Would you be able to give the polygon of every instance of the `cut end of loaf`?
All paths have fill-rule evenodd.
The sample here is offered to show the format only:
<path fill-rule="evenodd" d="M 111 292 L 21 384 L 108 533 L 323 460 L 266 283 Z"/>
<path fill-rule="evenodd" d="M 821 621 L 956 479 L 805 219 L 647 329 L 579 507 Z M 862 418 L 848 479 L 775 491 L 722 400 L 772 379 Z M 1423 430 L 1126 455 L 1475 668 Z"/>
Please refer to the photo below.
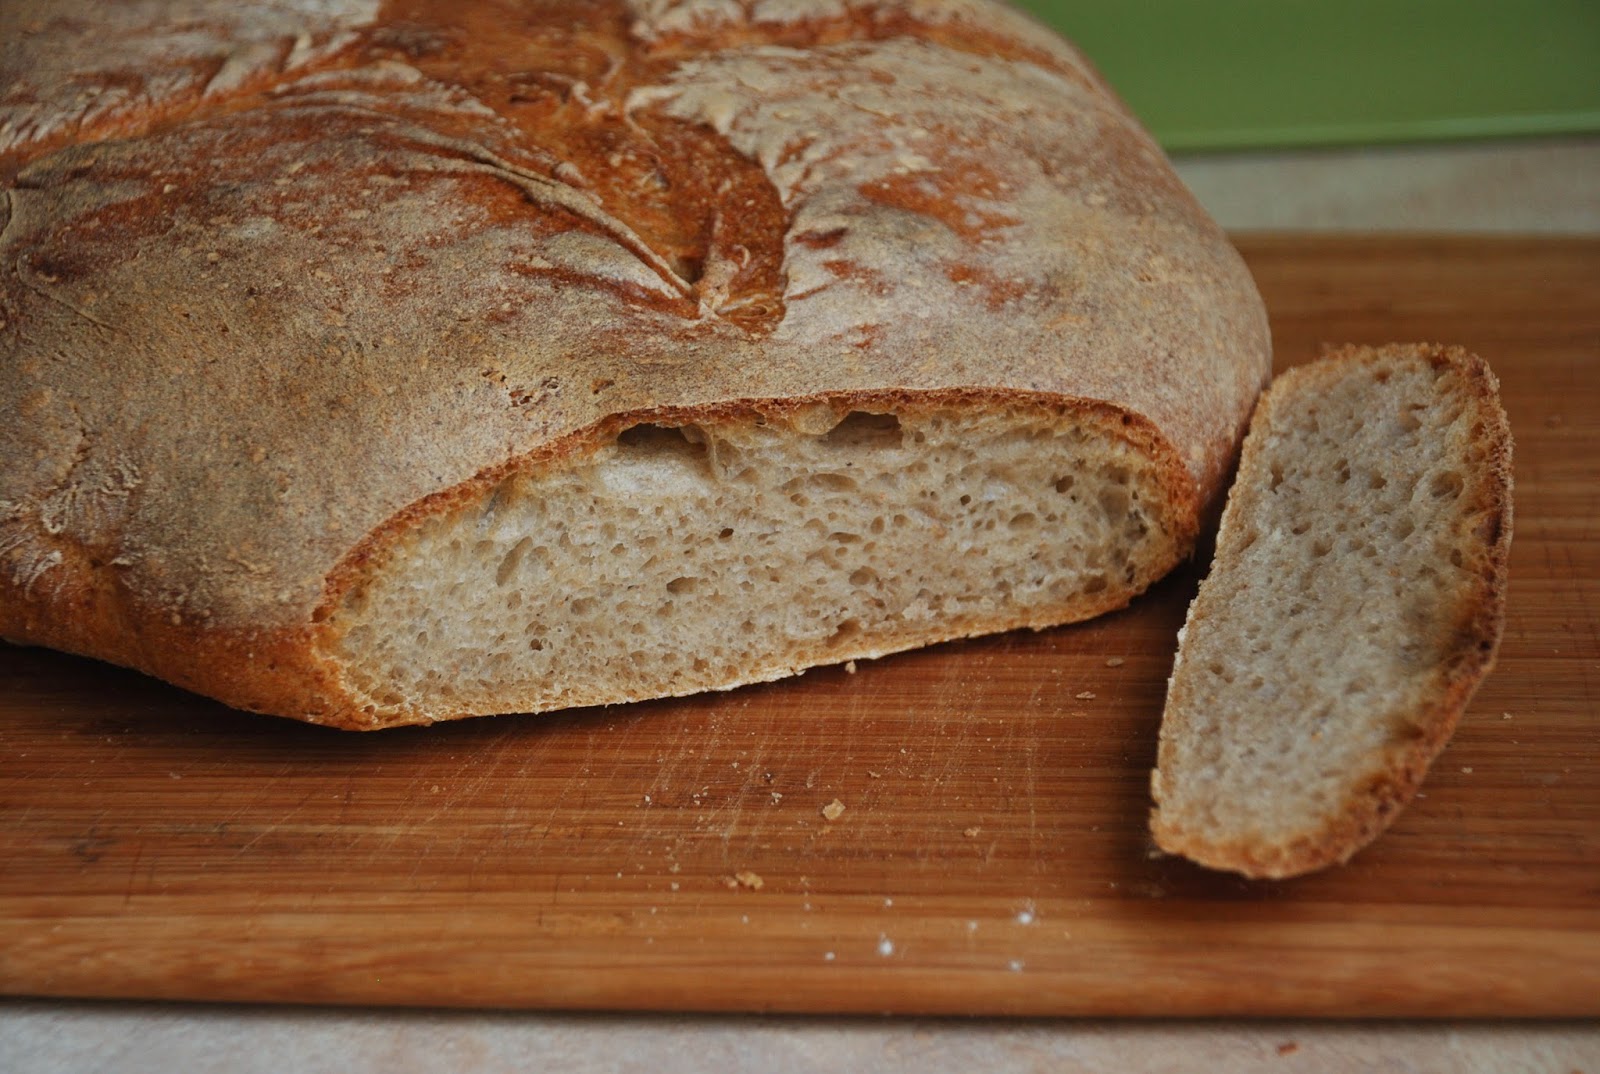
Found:
<path fill-rule="evenodd" d="M 1194 494 L 1186 473 L 1140 423 L 1108 408 L 1001 402 L 945 408 L 859 403 L 752 407 L 695 422 L 663 417 L 623 429 L 560 461 L 526 463 L 398 535 L 351 580 L 322 623 L 322 649 L 357 702 L 353 726 L 382 726 L 491 713 L 540 711 L 724 689 L 791 675 L 811 666 L 868 658 L 956 637 L 1080 620 L 1123 605 L 1187 555 L 1195 525 Z"/>
<path fill-rule="evenodd" d="M 1253 877 L 1287 877 L 1346 860 L 1385 829 L 1415 792 L 1492 660 L 1500 633 L 1510 532 L 1510 439 L 1493 378 L 1482 361 L 1455 348 L 1397 347 L 1346 350 L 1282 376 L 1258 407 L 1219 532 L 1215 562 L 1190 611 L 1170 684 L 1153 791 L 1152 831 L 1161 849 Z"/>

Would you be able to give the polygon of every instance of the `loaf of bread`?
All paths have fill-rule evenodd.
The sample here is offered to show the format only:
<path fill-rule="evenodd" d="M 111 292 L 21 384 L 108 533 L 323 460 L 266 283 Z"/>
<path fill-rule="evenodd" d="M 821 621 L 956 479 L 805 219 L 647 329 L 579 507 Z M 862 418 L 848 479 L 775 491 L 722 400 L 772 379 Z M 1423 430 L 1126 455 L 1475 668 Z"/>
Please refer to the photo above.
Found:
<path fill-rule="evenodd" d="M 1159 847 L 1212 867 L 1259 877 L 1288 877 L 1345 860 L 1376 837 L 1411 799 L 1494 659 L 1502 628 L 1512 518 L 1511 441 L 1495 378 L 1482 360 L 1459 349 L 1419 345 L 1345 349 L 1282 375 L 1260 400 L 1221 524 L 1214 563 L 1190 609 L 1169 687 L 1153 788 L 1152 830 Z"/>
<path fill-rule="evenodd" d="M 1134 120 L 1072 46 L 991 0 L 293 0 L 132 4 L 46 0 L 0 7 L 0 635 L 126 664 L 242 708 L 353 729 L 623 701 L 735 686 L 962 636 L 1079 620 L 1123 605 L 1189 553 L 1204 506 L 1217 495 L 1270 362 L 1266 316 L 1244 265 Z"/>

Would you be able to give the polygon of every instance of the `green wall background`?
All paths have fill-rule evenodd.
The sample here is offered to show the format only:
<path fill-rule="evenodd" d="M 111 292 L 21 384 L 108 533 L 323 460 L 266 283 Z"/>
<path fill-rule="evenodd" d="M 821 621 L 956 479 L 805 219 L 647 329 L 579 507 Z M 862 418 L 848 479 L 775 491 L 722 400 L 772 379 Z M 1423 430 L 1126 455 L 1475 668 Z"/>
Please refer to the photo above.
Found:
<path fill-rule="evenodd" d="M 1382 142 L 1600 131 L 1600 0 L 1341 0 L 1014 0 L 1079 44 L 1168 149 L 1185 150 Z"/>

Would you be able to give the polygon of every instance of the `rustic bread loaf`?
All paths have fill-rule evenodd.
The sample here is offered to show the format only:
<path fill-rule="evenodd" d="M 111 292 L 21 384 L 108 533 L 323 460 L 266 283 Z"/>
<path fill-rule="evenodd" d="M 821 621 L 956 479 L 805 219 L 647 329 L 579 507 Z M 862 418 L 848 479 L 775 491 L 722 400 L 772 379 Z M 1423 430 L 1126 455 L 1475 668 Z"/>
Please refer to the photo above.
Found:
<path fill-rule="evenodd" d="M 246 708 L 355 729 L 726 688 L 959 636 L 1078 620 L 1122 605 L 1187 554 L 1269 369 L 1266 318 L 1246 269 L 1135 122 L 1071 46 L 990 0 L 548 0 L 290 0 L 248 5 L 198 0 L 159 5 L 50 0 L 0 9 L 0 636 L 114 660 Z"/>
<path fill-rule="evenodd" d="M 1259 877 L 1287 877 L 1345 860 L 1376 837 L 1410 800 L 1493 661 L 1502 627 L 1511 525 L 1511 439 L 1494 377 L 1482 360 L 1459 349 L 1420 345 L 1346 349 L 1282 375 L 1260 400 L 1221 524 L 1214 563 L 1190 609 L 1169 687 L 1156 770 L 1152 830 L 1160 848 L 1210 866 Z"/>

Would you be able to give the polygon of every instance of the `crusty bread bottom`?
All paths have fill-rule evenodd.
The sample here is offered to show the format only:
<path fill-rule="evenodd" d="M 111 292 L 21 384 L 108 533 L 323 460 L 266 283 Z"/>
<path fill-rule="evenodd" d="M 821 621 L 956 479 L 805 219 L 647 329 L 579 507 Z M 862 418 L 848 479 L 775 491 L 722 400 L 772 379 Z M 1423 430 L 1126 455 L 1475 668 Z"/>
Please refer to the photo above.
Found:
<path fill-rule="evenodd" d="M 1424 346 L 1346 350 L 1279 377 L 1258 406 L 1219 532 L 1215 562 L 1190 611 L 1171 680 L 1152 789 L 1157 804 L 1151 827 L 1160 847 L 1210 866 L 1262 877 L 1290 876 L 1346 859 L 1382 831 L 1411 797 L 1491 662 L 1500 635 L 1511 524 L 1510 439 L 1492 375 L 1481 360 L 1458 349 Z"/>
<path fill-rule="evenodd" d="M 1155 450 L 1141 426 L 1108 407 L 1012 404 L 850 409 L 826 403 L 736 411 L 688 423 L 665 419 L 626 428 L 585 453 L 517 468 L 439 513 L 406 528 L 357 572 L 323 623 L 322 652 L 375 725 L 616 702 L 726 688 L 790 675 L 809 666 L 875 656 L 955 637 L 1079 620 L 1123 605 L 1188 554 L 1194 531 L 1193 494 L 1172 479 L 1177 462 Z"/>

